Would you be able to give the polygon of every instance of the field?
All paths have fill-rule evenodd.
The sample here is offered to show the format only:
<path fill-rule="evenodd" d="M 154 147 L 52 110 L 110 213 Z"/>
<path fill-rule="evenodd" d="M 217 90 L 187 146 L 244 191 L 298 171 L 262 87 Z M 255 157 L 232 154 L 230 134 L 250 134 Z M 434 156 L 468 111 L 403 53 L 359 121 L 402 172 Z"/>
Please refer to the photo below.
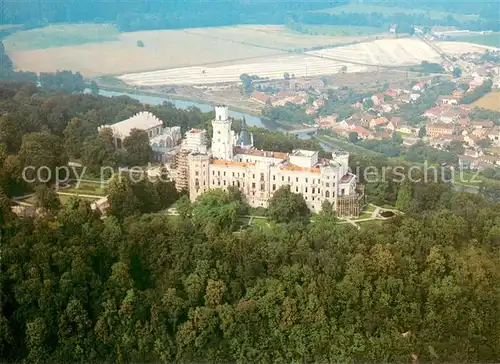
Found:
<path fill-rule="evenodd" d="M 436 45 L 444 52 L 450 55 L 459 55 L 464 53 L 475 52 L 481 53 L 487 50 L 498 50 L 498 48 L 493 47 L 484 45 L 474 44 L 471 42 L 447 41 L 446 42 L 442 41 L 443 42 L 435 42 Z"/>
<path fill-rule="evenodd" d="M 241 26 L 210 28 L 189 29 L 185 30 L 188 34 L 195 34 L 204 38 L 214 38 L 249 45 L 287 51 L 304 48 L 310 48 L 320 46 L 349 43 L 362 40 L 367 37 L 381 32 L 381 29 L 372 28 L 354 27 L 352 33 L 348 30 L 352 27 L 324 27 L 325 34 L 310 35 L 292 31 L 282 26 Z"/>
<path fill-rule="evenodd" d="M 463 42 L 467 42 L 486 46 L 500 48 L 500 33 L 490 33 L 492 34 L 474 35 L 464 35 L 455 37 L 451 37 L 453 41 Z"/>
<path fill-rule="evenodd" d="M 16 69 L 39 72 L 53 72 L 57 70 L 69 69 L 80 72 L 88 77 L 106 75 L 111 75 L 152 70 L 182 67 L 255 58 L 281 54 L 278 50 L 249 45 L 231 41 L 191 34 L 183 30 L 163 30 L 159 31 L 144 31 L 128 33 L 122 33 L 117 41 L 110 41 L 41 49 L 22 50 L 11 41 L 6 40 L 6 49 L 14 64 Z M 145 45 L 144 49 L 136 46 L 137 40 L 142 40 Z M 19 32 L 17 36 L 22 36 L 23 32 Z"/>
<path fill-rule="evenodd" d="M 473 104 L 474 107 L 477 107 L 491 110 L 495 111 L 500 112 L 500 91 L 495 91 L 497 92 L 491 92 L 487 94 L 475 102 Z"/>
<path fill-rule="evenodd" d="M 289 54 L 252 60 L 244 60 L 227 64 L 187 67 L 150 72 L 144 72 L 124 75 L 119 77 L 123 82 L 131 85 L 144 86 L 156 86 L 165 84 L 180 85 L 208 84 L 218 82 L 237 82 L 242 73 L 254 74 L 262 77 L 283 78 L 284 71 L 299 77 L 307 75 L 312 76 L 340 73 L 345 65 L 347 73 L 365 72 L 379 66 L 396 67 L 418 64 L 423 61 L 440 61 L 440 55 L 423 42 L 417 39 L 402 38 L 400 39 L 384 39 L 347 46 L 343 46 L 298 54 Z"/>
<path fill-rule="evenodd" d="M 96 43 L 112 41 L 118 41 L 120 38 L 120 33 L 114 26 L 107 24 L 73 24 L 71 25 L 56 25 L 35 29 L 18 32 L 7 37 L 4 41 L 6 48 L 11 52 L 31 50 L 65 46 L 78 45 L 89 43 Z"/>
<path fill-rule="evenodd" d="M 341 6 L 330 9 L 318 10 L 318 12 L 325 12 L 331 14 L 354 13 L 365 13 L 363 14 L 379 13 L 390 16 L 395 15 L 399 13 L 409 15 L 413 15 L 424 14 L 433 19 L 440 20 L 445 19 L 450 15 L 459 21 L 472 21 L 481 19 L 478 15 L 468 14 L 463 14 L 448 12 L 432 11 L 417 9 L 410 9 L 408 8 L 383 6 L 364 4 L 348 4 L 350 5 Z"/>

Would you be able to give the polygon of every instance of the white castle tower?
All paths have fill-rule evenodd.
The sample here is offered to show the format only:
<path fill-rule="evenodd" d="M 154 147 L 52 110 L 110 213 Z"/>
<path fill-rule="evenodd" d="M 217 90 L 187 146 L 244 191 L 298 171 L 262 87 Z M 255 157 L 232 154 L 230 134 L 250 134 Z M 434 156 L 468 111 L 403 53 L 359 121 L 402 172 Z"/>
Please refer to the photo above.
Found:
<path fill-rule="evenodd" d="M 217 159 L 226 160 L 232 160 L 233 156 L 233 134 L 231 128 L 232 123 L 228 116 L 228 107 L 224 105 L 215 106 L 215 118 L 212 122 L 213 131 L 212 146 L 212 157 Z"/>

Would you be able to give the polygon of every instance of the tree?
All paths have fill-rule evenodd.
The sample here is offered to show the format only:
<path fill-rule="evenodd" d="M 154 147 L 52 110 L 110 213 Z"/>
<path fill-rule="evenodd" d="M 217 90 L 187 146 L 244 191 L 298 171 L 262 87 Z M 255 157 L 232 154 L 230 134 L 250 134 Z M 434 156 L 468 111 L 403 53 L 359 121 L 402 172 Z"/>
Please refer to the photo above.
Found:
<path fill-rule="evenodd" d="M 57 167 L 62 167 L 67 166 L 68 160 L 60 139 L 56 136 L 47 132 L 31 133 L 25 135 L 22 140 L 22 144 L 19 153 L 20 161 L 24 168 L 28 168 L 26 175 L 33 183 L 46 182 L 51 182 L 55 180 L 56 176 L 55 172 Z M 40 172 L 37 177 L 38 170 Z"/>
<path fill-rule="evenodd" d="M 347 66 L 345 65 L 344 64 L 341 68 L 341 73 L 345 74 L 347 71 Z"/>
<path fill-rule="evenodd" d="M 454 78 L 460 78 L 462 74 L 462 70 L 458 67 L 456 67 L 454 68 L 452 73 Z"/>
<path fill-rule="evenodd" d="M 274 192 L 274 193 L 268 204 L 267 216 L 273 221 L 279 223 L 289 223 L 293 221 L 303 221 L 308 218 L 310 212 L 302 195 L 293 193 L 290 190 L 290 186 L 283 186 Z"/>
<path fill-rule="evenodd" d="M 137 40 L 136 45 L 138 46 L 136 47 L 141 47 L 141 48 L 145 46 L 144 42 L 141 40 Z"/>
<path fill-rule="evenodd" d="M 289 80 L 290 78 L 290 74 L 287 72 L 286 71 L 283 75 L 283 77 L 285 80 Z"/>
<path fill-rule="evenodd" d="M 410 208 L 413 200 L 413 191 L 411 183 L 407 180 L 405 179 L 399 186 L 397 196 L 396 204 L 396 208 L 401 211 L 407 212 Z"/>
<path fill-rule="evenodd" d="M 108 198 L 109 208 L 107 212 L 110 215 L 122 220 L 127 217 L 140 214 L 141 204 L 134 193 L 132 186 L 132 182 L 125 176 L 116 176 L 108 183 Z"/>
<path fill-rule="evenodd" d="M 136 129 L 132 129 L 128 137 L 124 138 L 123 145 L 127 153 L 126 157 L 127 165 L 130 166 L 144 166 L 151 160 L 153 151 L 150 145 L 149 140 L 147 133 L 143 130 Z"/>
<path fill-rule="evenodd" d="M 183 195 L 176 203 L 175 206 L 177 211 L 182 218 L 187 219 L 185 218 L 190 218 L 192 215 L 192 207 L 193 207 L 189 198 L 187 195 Z"/>
<path fill-rule="evenodd" d="M 90 88 L 92 95 L 99 95 L 99 88 L 96 82 L 95 81 L 91 81 L 90 86 Z"/>
<path fill-rule="evenodd" d="M 348 137 L 348 141 L 351 143 L 357 143 L 359 140 L 359 136 L 357 132 L 350 132 Z"/>
<path fill-rule="evenodd" d="M 63 133 L 65 138 L 64 143 L 65 149 L 70 157 L 77 159 L 81 158 L 84 147 L 85 140 L 94 137 L 97 133 L 95 126 L 91 125 L 88 121 L 77 118 L 71 119 Z"/>
<path fill-rule="evenodd" d="M 427 127 L 423 126 L 419 129 L 418 136 L 419 138 L 423 138 L 426 134 L 426 128 Z"/>
<path fill-rule="evenodd" d="M 36 187 L 35 191 L 36 203 L 36 207 L 41 209 L 45 212 L 48 212 L 54 214 L 58 212 L 61 208 L 61 203 L 58 194 L 52 189 L 48 187 L 44 184 L 43 184 Z"/>
<path fill-rule="evenodd" d="M 392 142 L 399 145 L 403 143 L 403 139 L 401 135 L 397 132 L 395 130 L 392 134 Z"/>

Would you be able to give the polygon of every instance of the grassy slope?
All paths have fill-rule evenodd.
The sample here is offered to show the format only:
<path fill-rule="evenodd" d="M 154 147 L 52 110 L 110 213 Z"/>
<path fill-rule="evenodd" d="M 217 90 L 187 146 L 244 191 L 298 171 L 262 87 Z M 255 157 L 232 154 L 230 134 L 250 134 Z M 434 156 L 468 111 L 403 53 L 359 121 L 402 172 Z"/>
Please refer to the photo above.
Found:
<path fill-rule="evenodd" d="M 120 33 L 114 26 L 106 24 L 66 24 L 62 25 L 56 25 L 19 32 L 13 34 L 7 37 L 4 41 L 6 48 L 13 51 L 40 49 L 45 49 L 53 47 L 59 47 L 73 45 L 77 45 L 89 43 L 96 43 L 110 41 L 118 41 L 120 38 Z"/>
<path fill-rule="evenodd" d="M 331 14 L 352 13 L 380 13 L 388 15 L 392 15 L 400 13 L 405 14 L 426 14 L 435 19 L 445 19 L 449 14 L 459 21 L 476 20 L 480 18 L 478 15 L 468 14 L 462 14 L 446 12 L 431 11 L 416 9 L 412 9 L 393 7 L 363 4 L 351 4 L 343 6 L 337 7 L 330 9 L 324 9 L 317 12 L 326 12 Z"/>
<path fill-rule="evenodd" d="M 500 91 L 494 91 L 487 94 L 475 102 L 474 101 L 473 106 L 500 112 Z"/>

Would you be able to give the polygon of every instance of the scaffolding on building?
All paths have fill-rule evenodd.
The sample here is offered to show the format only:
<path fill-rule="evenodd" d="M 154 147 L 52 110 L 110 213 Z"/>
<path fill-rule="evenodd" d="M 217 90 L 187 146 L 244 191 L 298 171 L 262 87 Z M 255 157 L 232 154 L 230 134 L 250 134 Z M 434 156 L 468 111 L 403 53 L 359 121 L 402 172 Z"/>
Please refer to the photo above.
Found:
<path fill-rule="evenodd" d="M 347 196 L 343 196 L 338 198 L 336 211 L 339 218 L 358 218 L 359 216 L 361 206 L 363 206 L 365 201 L 364 185 L 358 185 L 356 189 L 355 194 Z"/>
<path fill-rule="evenodd" d="M 175 170 L 175 174 L 174 179 L 176 188 L 179 192 L 188 189 L 189 174 L 188 159 L 189 151 L 183 150 L 179 150 L 175 157 L 172 165 L 172 169 Z"/>

